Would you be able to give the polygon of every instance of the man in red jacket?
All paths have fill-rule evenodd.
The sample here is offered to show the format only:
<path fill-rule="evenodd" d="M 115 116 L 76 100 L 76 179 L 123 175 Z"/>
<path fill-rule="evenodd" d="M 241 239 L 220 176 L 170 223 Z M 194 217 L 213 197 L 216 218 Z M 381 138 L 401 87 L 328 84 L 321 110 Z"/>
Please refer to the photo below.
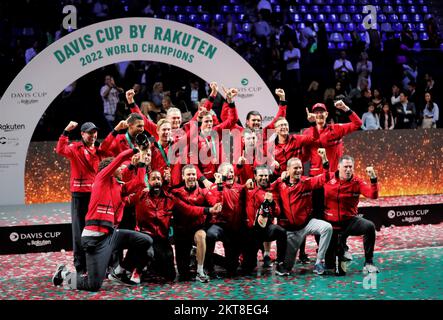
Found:
<path fill-rule="evenodd" d="M 187 214 L 194 217 L 200 217 L 212 213 L 218 213 L 221 209 L 220 204 L 215 204 L 212 208 L 189 205 L 177 198 L 165 192 L 162 187 L 163 183 L 163 179 L 159 171 L 153 171 L 149 173 L 148 187 L 140 191 L 133 197 L 132 201 L 135 205 L 137 221 L 137 227 L 140 231 L 149 235 L 153 240 L 154 258 L 152 266 L 154 270 L 168 281 L 174 281 L 176 274 L 174 263 L 173 249 L 169 241 L 170 235 L 171 220 L 174 211 L 178 211 L 182 214 Z M 135 254 L 130 256 L 135 258 Z"/>
<path fill-rule="evenodd" d="M 94 181 L 91 194 L 91 199 L 86 217 L 86 225 L 82 233 L 81 244 L 86 253 L 87 276 L 73 272 L 69 272 L 64 265 L 59 265 L 52 279 L 54 285 L 59 286 L 65 283 L 69 288 L 74 289 L 92 291 L 97 291 L 101 288 L 113 251 L 128 249 L 134 251 L 136 258 L 145 256 L 153 241 L 151 237 L 142 233 L 130 230 L 114 229 L 121 219 L 124 204 L 122 195 L 132 192 L 130 184 L 122 184 L 121 179 L 121 172 L 124 168 L 123 163 L 140 150 L 136 149 L 128 149 L 120 154 L 115 158 L 106 158 L 100 162 L 99 171 Z M 143 260 L 139 258 L 134 262 L 137 267 L 142 267 Z"/>
<path fill-rule="evenodd" d="M 290 273 L 294 265 L 297 251 L 300 245 L 308 234 L 315 234 L 320 236 L 320 243 L 316 262 L 314 268 L 314 273 L 322 275 L 325 271 L 324 259 L 333 232 L 331 224 L 321 220 L 317 219 L 312 216 L 312 190 L 322 187 L 333 175 L 327 171 L 323 174 L 311 178 L 302 176 L 303 172 L 303 168 L 302 161 L 297 158 L 291 158 L 287 164 L 287 173 L 283 173 L 281 178 L 276 181 L 282 202 L 282 212 L 279 224 L 286 229 L 287 235 L 287 247 L 283 271 L 277 269 L 276 272 L 281 272 L 285 275 Z M 327 159 L 323 148 L 322 156 L 324 165 L 327 166 Z"/>
<path fill-rule="evenodd" d="M 98 171 L 98 166 L 100 162 L 107 154 L 106 149 L 112 141 L 112 137 L 108 136 L 100 147 L 97 141 L 97 127 L 91 122 L 84 123 L 81 127 L 81 134 L 82 140 L 78 142 L 69 142 L 69 133 L 79 125 L 75 122 L 71 121 L 64 130 L 58 141 L 56 148 L 56 153 L 69 159 L 71 168 L 70 185 L 70 190 L 72 195 L 71 208 L 74 263 L 77 273 L 83 274 L 86 270 L 86 259 L 85 254 L 81 247 L 81 234 L 85 224 L 85 219 L 91 195 L 92 184 Z"/>
<path fill-rule="evenodd" d="M 180 280 L 188 280 L 191 278 L 189 269 L 190 261 L 190 252 L 195 242 L 196 248 L 197 272 L 195 279 L 201 282 L 208 282 L 209 278 L 204 271 L 204 260 L 206 252 L 206 235 L 208 215 L 200 212 L 175 210 L 174 215 L 174 227 L 175 249 L 177 265 Z M 183 167 L 182 171 L 182 175 L 185 185 L 179 188 L 174 189 L 171 191 L 173 195 L 187 204 L 195 206 L 207 206 L 209 203 L 207 199 L 208 190 L 205 188 L 200 188 L 197 179 L 197 170 L 194 165 L 188 164 Z"/>
<path fill-rule="evenodd" d="M 137 113 L 131 113 L 127 119 L 119 122 L 112 132 L 114 139 L 108 151 L 114 156 L 116 156 L 125 150 L 134 148 L 138 147 L 136 140 L 137 135 L 143 132 L 144 128 L 144 122 L 142 117 Z M 124 133 L 120 133 L 123 131 Z"/>
<path fill-rule="evenodd" d="M 347 236 L 351 236 L 363 235 L 364 248 L 365 252 L 365 264 L 363 270 L 365 272 L 379 272 L 379 270 L 373 263 L 373 254 L 376 235 L 374 223 L 358 216 L 358 206 L 360 194 L 372 199 L 378 198 L 379 187 L 376 174 L 372 166 L 366 168 L 367 173 L 370 178 L 370 184 L 358 177 L 354 176 L 354 159 L 346 155 L 339 159 L 338 171 L 335 173 L 335 177 L 325 184 L 324 188 L 325 196 L 325 220 L 332 224 L 334 228 L 334 232 L 326 258 L 326 266 L 330 268 L 335 266 L 335 258 L 337 255 L 344 272 L 346 272 L 345 268 L 341 262 L 345 261 L 344 254 Z M 339 232 L 341 235 L 340 240 L 337 241 Z"/>
<path fill-rule="evenodd" d="M 343 154 L 343 137 L 356 131 L 361 127 L 362 122 L 358 115 L 354 112 L 341 100 L 335 102 L 335 107 L 346 114 L 351 122 L 342 124 L 326 124 L 328 114 L 326 106 L 322 103 L 315 104 L 312 108 L 312 114 L 307 108 L 308 121 L 315 124 L 319 134 L 318 140 L 312 145 L 305 147 L 303 153 L 306 158 L 304 160 L 310 160 L 310 167 L 309 176 L 315 176 L 323 173 L 322 161 L 317 152 L 318 148 L 325 148 L 327 156 L 329 160 L 329 170 L 334 173 L 337 169 L 338 161 Z M 319 219 L 324 219 L 323 215 L 324 211 L 324 190 L 321 188 L 313 191 L 313 206 L 314 216 Z M 300 260 L 303 262 L 309 261 L 304 249 L 305 241 L 300 248 Z M 303 135 L 314 137 L 314 127 L 311 127 L 303 132 Z"/>
<path fill-rule="evenodd" d="M 190 149 L 193 154 L 197 151 L 196 156 L 191 156 L 191 162 L 194 163 L 198 161 L 198 179 L 202 182 L 206 180 L 214 181 L 214 175 L 218 167 L 219 163 L 223 162 L 223 158 L 226 152 L 231 151 L 223 146 L 224 133 L 229 133 L 228 129 L 232 129 L 238 120 L 238 114 L 233 100 L 238 92 L 236 89 L 231 89 L 226 95 L 226 101 L 224 104 L 223 108 L 228 110 L 228 116 L 226 120 L 215 126 L 213 124 L 213 120 L 212 115 L 208 113 L 202 117 L 199 133 L 197 137 L 191 137 L 190 145 Z M 197 150 L 192 146 L 197 145 Z"/>
<path fill-rule="evenodd" d="M 289 134 L 289 125 L 288 121 L 284 118 L 279 118 L 275 123 L 276 132 L 277 136 L 274 142 L 275 142 L 274 149 L 272 155 L 274 158 L 273 166 L 274 164 L 276 168 L 275 171 L 279 173 L 286 171 L 286 165 L 288 160 L 294 157 L 296 157 L 303 160 L 303 152 L 302 154 L 303 147 L 311 146 L 316 142 L 319 136 L 318 131 L 316 127 L 314 127 L 312 136 L 303 135 L 295 134 Z"/>
<path fill-rule="evenodd" d="M 285 259 L 287 238 L 285 229 L 278 225 L 273 223 L 273 220 L 280 215 L 279 195 L 279 191 L 275 186 L 270 184 L 270 170 L 265 164 L 254 168 L 255 176 L 255 181 L 257 185 L 254 189 L 246 191 L 246 231 L 244 235 L 245 249 L 243 255 L 242 271 L 246 274 L 250 273 L 257 267 L 257 252 L 264 242 L 269 242 L 277 240 L 277 268 L 281 268 Z"/>
<path fill-rule="evenodd" d="M 187 150 L 186 139 L 179 142 L 181 144 L 180 148 L 175 148 L 171 135 L 171 122 L 166 119 L 161 119 L 157 124 L 157 129 L 158 141 L 154 142 L 151 148 L 152 154 L 152 170 L 158 170 L 162 176 L 165 172 L 170 170 L 171 176 L 170 186 L 173 187 L 178 186 L 181 182 L 181 165 L 187 163 Z"/>
<path fill-rule="evenodd" d="M 210 220 L 211 225 L 206 233 L 206 243 L 207 247 L 205 261 L 206 269 L 211 277 L 214 273 L 214 250 L 216 241 L 222 241 L 225 251 L 225 256 L 226 268 L 228 276 L 232 276 L 236 273 L 239 262 L 241 238 L 240 232 L 242 224 L 244 220 L 244 207 L 245 187 L 235 182 L 234 170 L 232 164 L 228 163 L 223 163 L 219 166 L 215 181 L 209 190 L 208 195 L 208 199 L 211 206 L 221 202 L 223 207 L 221 212 L 213 215 Z"/>

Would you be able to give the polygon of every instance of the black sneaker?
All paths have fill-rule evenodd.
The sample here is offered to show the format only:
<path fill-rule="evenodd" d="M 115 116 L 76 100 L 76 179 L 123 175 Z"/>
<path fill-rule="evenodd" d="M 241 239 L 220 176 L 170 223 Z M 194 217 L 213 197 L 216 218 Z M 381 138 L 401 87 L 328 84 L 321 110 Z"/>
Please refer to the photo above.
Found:
<path fill-rule="evenodd" d="M 297 263 L 302 264 L 309 264 L 310 262 L 310 260 L 306 254 L 301 255 L 299 256 L 299 260 L 297 260 Z"/>
<path fill-rule="evenodd" d="M 288 276 L 290 274 L 288 270 L 284 267 L 284 263 L 282 262 L 278 264 L 277 265 L 275 272 L 278 276 Z"/>
<path fill-rule="evenodd" d="M 52 278 L 52 282 L 54 286 L 60 286 L 63 284 L 63 280 L 64 280 L 62 276 L 62 272 L 67 270 L 64 264 L 59 264 L 56 269 L 55 273 L 54 273 Z"/>
<path fill-rule="evenodd" d="M 108 279 L 112 281 L 117 282 L 124 285 L 132 286 L 137 285 L 137 283 L 131 280 L 126 273 L 123 273 L 117 274 L 113 271 L 108 275 Z"/>
<path fill-rule="evenodd" d="M 262 268 L 271 268 L 273 264 L 271 257 L 269 255 L 265 255 L 263 258 L 263 263 Z"/>

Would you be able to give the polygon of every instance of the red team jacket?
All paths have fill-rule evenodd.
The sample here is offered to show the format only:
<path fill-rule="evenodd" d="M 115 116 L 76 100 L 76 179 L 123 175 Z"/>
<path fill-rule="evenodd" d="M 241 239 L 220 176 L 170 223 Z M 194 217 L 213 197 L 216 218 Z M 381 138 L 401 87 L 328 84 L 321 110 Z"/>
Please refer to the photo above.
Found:
<path fill-rule="evenodd" d="M 203 227 L 205 223 L 207 215 L 196 210 L 186 211 L 178 210 L 174 212 L 175 231 L 180 233 L 180 232 L 184 233 L 193 232 Z M 195 206 L 208 206 L 207 196 L 209 190 L 201 188 L 198 185 L 194 190 L 190 190 L 183 186 L 172 190 L 171 193 L 177 198 L 188 204 Z"/>
<path fill-rule="evenodd" d="M 273 200 L 275 205 L 271 211 L 272 217 L 274 218 L 280 216 L 279 194 L 279 190 L 275 186 L 277 185 L 273 184 L 268 188 L 264 189 L 259 187 L 255 187 L 254 189 L 246 191 L 246 225 L 248 228 L 252 228 L 255 220 L 256 214 L 264 200 L 266 192 L 271 192 L 273 195 Z"/>
<path fill-rule="evenodd" d="M 97 231 L 106 233 L 121 221 L 124 205 L 124 200 L 122 195 L 129 194 L 134 191 L 131 188 L 131 184 L 125 184 L 117 181 L 113 175 L 116 169 L 125 161 L 134 155 L 138 150 L 128 149 L 120 154 L 105 168 L 96 175 L 93 186 L 92 187 L 91 198 L 85 220 L 85 228 L 92 231 Z"/>
<path fill-rule="evenodd" d="M 159 196 L 151 196 L 149 192 L 143 190 L 136 193 L 134 198 L 136 214 L 137 226 L 140 231 L 148 233 L 151 237 L 167 239 L 169 230 L 171 217 L 173 216 L 173 211 L 187 212 L 191 216 L 203 216 L 205 213 L 205 208 L 188 205 L 179 199 L 163 191 Z"/>
<path fill-rule="evenodd" d="M 331 222 L 340 222 L 344 220 L 347 220 L 357 215 L 358 211 L 358 205 L 360 194 L 361 194 L 368 198 L 374 199 L 378 199 L 379 184 L 375 181 L 369 184 L 359 177 L 353 177 L 347 181 L 338 179 L 338 171 L 333 179 L 332 179 L 324 185 L 325 195 L 325 220 Z"/>
<path fill-rule="evenodd" d="M 343 142 L 342 138 L 346 135 L 358 130 L 362 126 L 362 121 L 354 111 L 349 115 L 350 123 L 340 124 L 328 124 L 323 128 L 319 130 L 319 140 L 312 145 L 306 148 L 304 152 L 311 160 L 310 176 L 314 176 L 323 173 L 322 161 L 317 152 L 318 148 L 325 148 L 327 157 L 329 161 L 329 170 L 333 172 L 337 171 L 339 158 L 343 155 Z M 314 127 L 310 127 L 303 132 L 303 135 L 314 137 Z"/>
<path fill-rule="evenodd" d="M 313 135 L 306 135 L 290 134 L 286 143 L 282 144 L 278 144 L 278 137 L 276 138 L 275 142 L 274 159 L 280 164 L 280 168 L 276 171 L 281 172 L 286 171 L 287 165 L 287 161 L 292 158 L 296 157 L 303 161 L 303 147 L 311 145 L 319 138 L 318 131 L 315 127 L 313 130 Z"/>
<path fill-rule="evenodd" d="M 230 104 L 225 103 L 222 109 L 229 109 L 228 116 L 226 120 L 212 128 L 212 132 L 216 137 L 210 135 L 207 137 L 203 137 L 199 134 L 196 140 L 191 138 L 191 144 L 196 143 L 198 148 L 198 152 L 197 157 L 190 157 L 191 161 L 195 163 L 198 160 L 197 178 L 199 179 L 203 176 L 208 179 L 214 178 L 214 173 L 216 172 L 219 165 L 222 161 L 223 157 L 227 151 L 222 146 L 223 130 L 232 128 L 238 120 L 238 114 L 234 103 Z M 214 163 L 210 161 L 202 162 L 200 156 L 205 155 L 207 159 L 212 157 L 216 162 Z M 216 153 L 214 156 L 214 148 Z"/>
<path fill-rule="evenodd" d="M 306 177 L 302 176 L 300 180 L 292 186 L 284 182 L 280 178 L 275 182 L 276 188 L 280 194 L 282 208 L 281 209 L 282 213 L 280 216 L 279 224 L 284 228 L 290 230 L 298 230 L 303 228 L 307 223 L 312 211 L 312 190 L 320 188 L 332 177 L 332 173 L 328 172 L 314 177 Z"/>
<path fill-rule="evenodd" d="M 102 159 L 107 156 L 110 156 L 106 150 L 112 141 L 112 137 L 108 136 L 99 148 L 93 147 L 92 149 L 87 147 L 83 142 L 73 142 L 69 143 L 69 139 L 67 135 L 61 135 L 56 146 L 56 153 L 69 159 L 71 168 L 70 183 L 70 192 L 91 192 L 92 184 L 97 173 L 99 164 Z"/>
<path fill-rule="evenodd" d="M 219 224 L 226 225 L 227 228 L 231 230 L 239 230 L 244 219 L 243 213 L 244 211 L 244 203 L 245 189 L 242 185 L 235 183 L 231 186 L 227 186 L 225 182 L 221 191 L 218 190 L 218 184 L 213 184 L 210 188 L 208 194 L 208 200 L 212 206 L 219 202 L 222 202 L 222 212 L 219 213 L 213 216 L 210 221 L 211 224 Z"/>

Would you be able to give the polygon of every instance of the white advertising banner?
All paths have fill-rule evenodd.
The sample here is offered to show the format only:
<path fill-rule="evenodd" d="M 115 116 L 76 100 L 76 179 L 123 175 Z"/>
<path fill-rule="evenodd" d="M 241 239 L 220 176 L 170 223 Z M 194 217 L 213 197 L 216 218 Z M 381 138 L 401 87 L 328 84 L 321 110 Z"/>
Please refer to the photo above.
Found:
<path fill-rule="evenodd" d="M 18 75 L 7 89 L 0 101 L 0 205 L 17 204 L 24 204 L 24 173 L 27 150 L 36 125 L 43 114 L 50 104 L 65 87 L 90 72 L 107 65 L 124 61 L 139 60 L 155 61 L 180 67 L 198 76 L 207 82 L 214 81 L 226 87 L 235 87 L 239 89 L 239 95 L 236 101 L 240 119 L 244 122 L 248 111 L 256 110 L 261 113 L 265 124 L 271 120 L 276 113 L 278 106 L 270 90 L 252 67 L 239 55 L 227 45 L 203 31 L 177 22 L 151 18 L 125 18 L 106 21 L 85 27 L 69 34 L 48 47 L 33 59 Z"/>

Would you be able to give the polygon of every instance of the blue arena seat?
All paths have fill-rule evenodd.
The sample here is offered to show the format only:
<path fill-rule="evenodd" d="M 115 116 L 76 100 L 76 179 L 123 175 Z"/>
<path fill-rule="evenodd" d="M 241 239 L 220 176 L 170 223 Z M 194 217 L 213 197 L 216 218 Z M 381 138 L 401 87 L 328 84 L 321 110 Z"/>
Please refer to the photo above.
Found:
<path fill-rule="evenodd" d="M 193 6 L 185 6 L 185 12 L 189 14 L 194 13 L 196 13 L 196 8 Z"/>
<path fill-rule="evenodd" d="M 391 24 L 387 22 L 383 23 L 381 25 L 381 31 L 384 32 L 392 32 L 393 30 Z"/>
<path fill-rule="evenodd" d="M 163 5 L 160 7 L 160 11 L 163 13 L 169 13 L 170 11 L 170 7 L 165 5 Z"/>
<path fill-rule="evenodd" d="M 325 17 L 323 13 L 321 13 L 317 15 L 316 20 L 317 21 L 325 21 Z"/>
<path fill-rule="evenodd" d="M 332 42 L 343 42 L 344 40 L 344 39 L 341 33 L 335 32 L 333 32 L 330 37 L 329 40 Z"/>
<path fill-rule="evenodd" d="M 406 14 L 401 14 L 400 17 L 400 21 L 404 23 L 409 22 L 410 20 L 408 15 Z"/>
<path fill-rule="evenodd" d="M 384 6 L 382 11 L 384 12 L 382 13 L 393 13 L 395 12 L 393 6 L 389 5 L 385 6 Z"/>
<path fill-rule="evenodd" d="M 186 23 L 187 21 L 187 16 L 183 14 L 178 14 L 177 17 L 177 21 L 182 23 Z"/>
<path fill-rule="evenodd" d="M 219 23 L 225 22 L 224 21 L 224 15 L 222 14 L 215 14 L 214 16 L 214 20 Z"/>
<path fill-rule="evenodd" d="M 224 13 L 228 13 L 232 12 L 231 7 L 232 6 L 227 5 L 223 5 L 222 8 L 221 12 L 222 11 Z"/>
<path fill-rule="evenodd" d="M 420 31 L 419 36 L 420 41 L 428 41 L 429 39 L 429 37 L 427 33 L 425 32 L 421 32 Z"/>
<path fill-rule="evenodd" d="M 363 16 L 360 14 L 356 14 L 352 16 L 352 18 L 353 22 L 357 23 L 361 23 L 363 20 Z"/>
<path fill-rule="evenodd" d="M 235 5 L 233 10 L 235 14 L 236 13 L 243 13 L 245 11 L 243 6 L 239 5 Z"/>
<path fill-rule="evenodd" d="M 335 11 L 336 13 L 340 13 L 340 14 L 344 12 L 344 7 L 341 5 L 339 5 L 335 7 Z"/>
<path fill-rule="evenodd" d="M 351 32 L 355 30 L 355 24 L 352 22 L 350 22 L 345 25 L 346 30 Z"/>
<path fill-rule="evenodd" d="M 389 14 L 388 17 L 388 21 L 392 23 L 398 22 L 399 20 L 398 16 L 395 14 Z"/>
<path fill-rule="evenodd" d="M 200 30 L 201 30 L 205 31 L 206 29 L 207 28 L 203 25 L 199 23 L 197 23 L 193 26 L 196 28 Z"/>
<path fill-rule="evenodd" d="M 326 16 L 328 17 L 326 18 L 328 22 L 330 22 L 334 23 L 338 21 L 337 16 L 336 14 L 332 13 Z"/>
<path fill-rule="evenodd" d="M 334 26 L 334 31 L 338 32 L 342 32 L 344 31 L 344 27 L 342 23 L 335 23 Z"/>
<path fill-rule="evenodd" d="M 275 5 L 273 9 L 274 12 L 279 13 L 281 12 L 281 6 L 279 5 Z"/>
<path fill-rule="evenodd" d="M 299 12 L 304 14 L 307 13 L 307 7 L 304 5 L 300 5 L 299 8 Z"/>
<path fill-rule="evenodd" d="M 205 23 L 209 23 L 209 22 L 211 18 L 210 14 L 207 14 L 205 13 L 201 15 L 201 21 Z"/>
<path fill-rule="evenodd" d="M 312 14 L 308 13 L 307 15 L 306 13 L 304 20 L 306 21 L 313 22 L 314 20 Z"/>
<path fill-rule="evenodd" d="M 294 14 L 292 14 L 291 17 L 292 17 L 292 21 L 297 23 L 302 21 L 302 19 L 300 15 L 301 14 L 296 13 Z"/>
<path fill-rule="evenodd" d="M 352 21 L 351 16 L 349 14 L 343 13 L 345 14 L 341 14 L 340 18 L 340 22 L 345 23 L 347 23 Z"/>
<path fill-rule="evenodd" d="M 195 14 L 191 14 L 187 17 L 189 18 L 189 22 L 194 23 L 196 23 L 200 21 L 199 17 Z"/>
<path fill-rule="evenodd" d="M 333 27 L 332 27 L 331 23 L 325 22 L 325 28 L 328 33 L 332 32 L 333 31 Z"/>
<path fill-rule="evenodd" d="M 327 6 L 324 6 L 322 11 L 325 13 L 331 13 L 332 11 L 332 9 L 330 5 L 325 5 Z"/>
<path fill-rule="evenodd" d="M 413 14 L 412 17 L 412 21 L 416 23 L 423 22 L 423 19 L 421 15 L 419 14 Z"/>
<path fill-rule="evenodd" d="M 252 28 L 252 23 L 246 22 L 244 24 L 243 22 L 242 29 L 245 32 L 251 32 Z"/>
<path fill-rule="evenodd" d="M 401 14 L 405 13 L 405 10 L 403 6 L 397 6 L 396 9 L 396 13 L 399 14 L 399 13 Z"/>
<path fill-rule="evenodd" d="M 343 50 L 347 50 L 348 48 L 348 44 L 345 42 L 339 42 L 337 45 L 337 49 Z"/>
<path fill-rule="evenodd" d="M 357 7 L 353 5 L 352 5 L 348 7 L 347 12 L 351 13 L 352 14 L 359 12 L 359 11 Z"/>
<path fill-rule="evenodd" d="M 330 50 L 336 49 L 335 44 L 332 42 L 328 42 L 328 49 L 332 49 Z"/>
<path fill-rule="evenodd" d="M 426 26 L 425 23 L 421 22 L 419 24 L 418 22 L 416 29 L 418 30 L 416 31 L 424 32 L 426 30 Z"/>
<path fill-rule="evenodd" d="M 313 5 L 311 8 L 311 12 L 315 13 L 319 13 L 320 12 L 319 7 L 318 5 Z"/>
<path fill-rule="evenodd" d="M 385 14 L 379 14 L 377 17 L 377 22 L 379 23 L 383 23 L 387 21 L 387 18 Z"/>
<path fill-rule="evenodd" d="M 403 28 L 402 24 L 397 22 L 398 23 L 391 24 L 393 31 L 397 32 L 401 32 L 403 29 Z"/>
<path fill-rule="evenodd" d="M 344 41 L 348 42 L 352 42 L 352 37 L 350 32 L 345 32 L 344 31 L 343 36 Z"/>

